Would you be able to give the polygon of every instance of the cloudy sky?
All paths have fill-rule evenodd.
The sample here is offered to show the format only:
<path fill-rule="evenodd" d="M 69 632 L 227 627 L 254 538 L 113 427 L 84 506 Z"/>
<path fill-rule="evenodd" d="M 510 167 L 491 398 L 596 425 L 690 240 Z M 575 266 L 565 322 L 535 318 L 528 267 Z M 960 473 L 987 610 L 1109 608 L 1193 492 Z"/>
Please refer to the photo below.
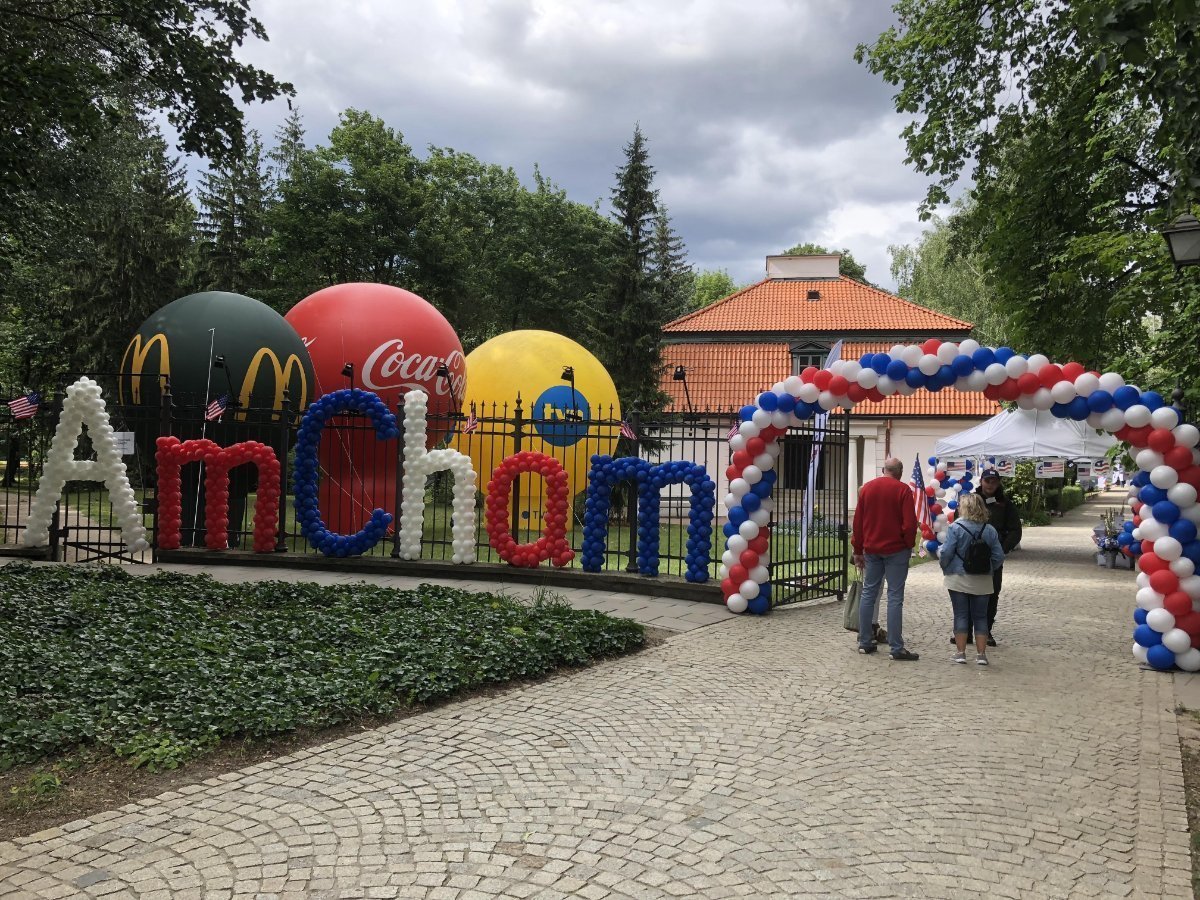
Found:
<path fill-rule="evenodd" d="M 891 89 L 852 60 L 856 44 L 872 40 L 891 23 L 890 0 L 487 0 L 342 0 L 253 0 L 252 9 L 266 26 L 271 42 L 247 45 L 240 56 L 295 84 L 310 144 L 324 142 L 343 108 L 364 108 L 400 131 L 419 154 L 430 144 L 470 153 L 484 161 L 512 167 L 528 184 L 535 164 L 578 202 L 601 202 L 604 211 L 625 144 L 639 123 L 648 142 L 660 193 L 697 269 L 726 269 L 740 283 L 762 278 L 765 257 L 805 240 L 851 250 L 874 282 L 892 288 L 887 245 L 914 241 L 922 231 L 915 212 L 926 182 L 904 166 L 900 118 L 891 110 Z M 249 109 L 248 118 L 269 142 L 287 107 L 280 102 Z"/>

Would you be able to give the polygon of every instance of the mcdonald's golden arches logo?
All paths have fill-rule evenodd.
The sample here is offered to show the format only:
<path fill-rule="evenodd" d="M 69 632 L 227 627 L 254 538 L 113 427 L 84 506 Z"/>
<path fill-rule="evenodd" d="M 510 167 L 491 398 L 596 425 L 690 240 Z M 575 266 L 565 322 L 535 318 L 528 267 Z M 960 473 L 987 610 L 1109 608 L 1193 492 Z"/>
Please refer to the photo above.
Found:
<path fill-rule="evenodd" d="M 246 371 L 239 394 L 240 411 L 236 414 L 239 420 L 244 421 L 246 417 L 245 410 L 249 407 L 251 395 L 257 381 L 264 360 L 269 360 L 274 379 L 275 391 L 273 409 L 281 409 L 283 402 L 283 394 L 292 380 L 293 368 L 300 377 L 300 394 L 289 397 L 295 409 L 303 410 L 307 407 L 308 389 L 304 363 L 295 353 L 290 354 L 282 365 L 273 349 L 264 347 L 259 349 L 252 359 Z"/>
<path fill-rule="evenodd" d="M 159 362 L 158 371 L 154 376 L 157 384 L 157 376 L 170 376 L 170 366 L 169 342 L 165 334 L 158 332 L 145 341 L 141 334 L 135 334 L 123 355 L 120 370 L 123 374 L 127 374 L 130 379 L 131 402 L 137 404 L 141 402 L 142 371 L 152 349 L 157 345 L 159 349 Z M 119 399 L 124 404 L 124 378 L 119 380 Z M 132 358 L 131 365 L 126 367 Z"/>

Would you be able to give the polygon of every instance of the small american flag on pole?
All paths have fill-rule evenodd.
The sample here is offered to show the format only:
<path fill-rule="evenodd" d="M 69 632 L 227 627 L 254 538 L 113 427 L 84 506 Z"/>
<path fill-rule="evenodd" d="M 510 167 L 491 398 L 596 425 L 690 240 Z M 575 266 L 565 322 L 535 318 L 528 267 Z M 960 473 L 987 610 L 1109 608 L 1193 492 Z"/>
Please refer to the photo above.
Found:
<path fill-rule="evenodd" d="M 927 529 L 932 529 L 933 523 L 923 479 L 919 454 L 915 458 L 912 480 L 914 487 L 914 502 L 916 515 L 920 529 L 923 535 Z M 926 556 L 927 552 L 922 540 L 917 553 L 922 557 Z"/>
<path fill-rule="evenodd" d="M 474 409 L 472 409 L 462 428 L 462 433 L 471 433 L 475 431 L 480 427 L 480 423 Z"/>
<path fill-rule="evenodd" d="M 41 398 L 39 394 L 35 392 L 31 392 L 23 396 L 8 401 L 8 405 L 12 413 L 15 420 L 19 420 L 31 418 L 38 410 Z"/>
<path fill-rule="evenodd" d="M 209 403 L 205 413 L 205 420 L 210 421 L 219 420 L 226 410 L 228 403 L 228 395 L 222 395 Z"/>
<path fill-rule="evenodd" d="M 637 435 L 627 421 L 623 420 L 620 423 L 620 435 L 625 438 L 635 441 L 639 440 L 638 439 Z"/>
<path fill-rule="evenodd" d="M 740 433 L 740 420 L 739 422 L 735 422 L 729 431 L 726 436 L 726 440 L 730 440 L 736 435 Z"/>

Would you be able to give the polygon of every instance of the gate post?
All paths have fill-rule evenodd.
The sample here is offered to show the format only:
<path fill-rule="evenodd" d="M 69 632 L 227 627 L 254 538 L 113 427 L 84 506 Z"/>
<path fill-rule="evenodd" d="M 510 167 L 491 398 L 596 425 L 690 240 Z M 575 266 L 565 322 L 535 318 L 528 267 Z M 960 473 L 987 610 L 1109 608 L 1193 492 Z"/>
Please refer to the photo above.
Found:
<path fill-rule="evenodd" d="M 281 495 L 279 499 L 277 527 L 277 542 L 273 552 L 279 553 L 287 552 L 288 548 L 286 540 L 286 513 L 288 488 L 288 474 L 286 470 L 289 442 L 289 433 L 291 422 L 290 391 L 285 385 L 282 394 L 280 412 L 280 424 L 279 445 L 277 450 L 281 468 Z"/>
<path fill-rule="evenodd" d="M 397 422 L 398 426 L 397 447 L 397 458 L 395 480 L 395 488 L 393 528 L 393 547 L 390 555 L 394 559 L 399 559 L 401 555 L 400 547 L 401 533 L 400 523 L 403 497 L 403 474 L 405 458 L 404 448 L 405 444 L 405 428 L 404 395 L 397 398 Z"/>
<path fill-rule="evenodd" d="M 515 537 L 519 534 L 520 518 L 520 485 L 521 477 L 518 475 L 513 478 L 511 493 L 510 531 Z M 524 417 L 521 395 L 517 394 L 513 423 L 514 454 L 519 453 L 522 449 Z"/>
<path fill-rule="evenodd" d="M 637 573 L 639 569 L 637 562 L 637 517 L 638 485 L 634 484 L 629 490 L 626 513 L 629 531 L 628 561 L 626 567 L 626 573 Z M 635 410 L 629 415 L 629 424 L 635 436 L 631 441 L 632 445 L 631 456 L 640 457 L 641 414 Z"/>

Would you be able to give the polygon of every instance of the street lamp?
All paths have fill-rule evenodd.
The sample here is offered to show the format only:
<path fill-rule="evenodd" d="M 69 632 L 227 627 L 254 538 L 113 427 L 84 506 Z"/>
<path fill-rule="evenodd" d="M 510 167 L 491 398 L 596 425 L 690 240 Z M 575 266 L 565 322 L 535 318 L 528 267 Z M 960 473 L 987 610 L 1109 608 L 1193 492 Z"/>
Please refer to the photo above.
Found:
<path fill-rule="evenodd" d="M 461 410 L 456 396 L 450 370 L 446 363 L 439 365 L 435 373 L 437 378 L 444 381 L 447 387 L 450 396 L 451 404 L 451 415 L 461 415 Z"/>
<path fill-rule="evenodd" d="M 686 369 L 683 365 L 676 366 L 672 377 L 674 381 L 682 382 L 682 383 L 689 414 L 694 412 L 686 377 Z"/>
<path fill-rule="evenodd" d="M 353 390 L 355 388 L 354 375 L 354 364 L 349 362 L 344 364 L 341 374 L 349 379 L 350 388 Z"/>
<path fill-rule="evenodd" d="M 1172 259 L 1177 270 L 1189 266 L 1200 265 L 1200 220 L 1189 214 L 1184 214 L 1175 219 L 1170 225 L 1161 231 L 1167 242 Z"/>
<path fill-rule="evenodd" d="M 576 393 L 575 380 L 575 374 L 572 366 L 564 366 L 562 370 L 561 379 L 570 383 L 572 409 L 566 412 L 564 417 L 569 421 L 582 421 L 582 414 L 580 410 Z"/>

